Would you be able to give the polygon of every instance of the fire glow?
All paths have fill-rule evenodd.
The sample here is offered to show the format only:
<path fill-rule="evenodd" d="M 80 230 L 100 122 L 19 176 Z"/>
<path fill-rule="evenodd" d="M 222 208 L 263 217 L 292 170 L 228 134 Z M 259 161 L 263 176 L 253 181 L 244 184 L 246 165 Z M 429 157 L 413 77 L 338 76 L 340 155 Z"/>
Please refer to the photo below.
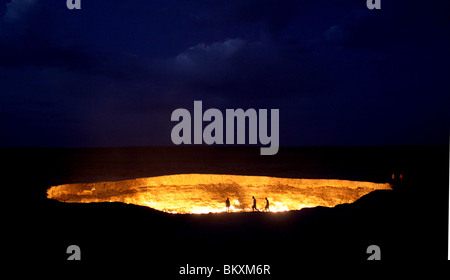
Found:
<path fill-rule="evenodd" d="M 230 212 L 247 212 L 252 211 L 252 195 L 257 199 L 257 209 L 264 211 L 266 197 L 270 203 L 269 212 L 279 212 L 319 206 L 331 207 L 345 203 L 352 203 L 364 195 L 376 190 L 391 189 L 390 184 L 331 179 L 295 179 L 259 176 L 226 175 L 206 174 L 179 174 L 110 182 L 82 183 L 54 186 L 47 190 L 47 198 L 64 202 L 79 203 L 104 202 L 119 202 L 144 206 L 165 212 L 187 214 L 217 213 L 226 211 L 225 201 L 228 197 L 230 201 Z"/>

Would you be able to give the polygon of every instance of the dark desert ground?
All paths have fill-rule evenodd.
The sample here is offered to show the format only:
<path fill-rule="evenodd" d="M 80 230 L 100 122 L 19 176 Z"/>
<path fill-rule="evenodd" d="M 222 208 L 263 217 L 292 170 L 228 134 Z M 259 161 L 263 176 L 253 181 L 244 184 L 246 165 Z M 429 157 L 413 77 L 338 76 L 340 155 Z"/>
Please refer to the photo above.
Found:
<path fill-rule="evenodd" d="M 45 264 L 67 263 L 66 247 L 75 244 L 81 247 L 82 264 L 145 264 L 147 269 L 170 276 L 177 276 L 180 265 L 269 264 L 275 274 L 295 272 L 300 264 L 345 261 L 367 262 L 366 248 L 373 244 L 380 246 L 382 262 L 394 262 L 401 260 L 445 261 L 447 250 L 448 146 L 368 147 L 282 147 L 275 157 L 261 157 L 255 147 L 212 147 L 174 147 L 96 148 L 2 149 L 2 157 L 9 167 L 6 171 L 7 206 L 6 218 L 13 226 L 7 230 L 15 244 L 14 259 L 29 259 L 30 251 L 35 257 L 33 261 Z M 93 203 L 87 204 L 63 203 L 46 198 L 46 190 L 51 186 L 68 183 L 110 181 L 162 175 L 189 173 L 203 173 L 276 176 L 290 178 L 331 178 L 378 182 L 391 182 L 391 173 L 405 172 L 405 179 L 391 191 L 375 191 L 350 204 L 340 205 L 333 208 L 318 207 L 279 213 L 231 213 L 191 215 L 177 215 L 160 212 L 149 208 L 119 203 Z"/>

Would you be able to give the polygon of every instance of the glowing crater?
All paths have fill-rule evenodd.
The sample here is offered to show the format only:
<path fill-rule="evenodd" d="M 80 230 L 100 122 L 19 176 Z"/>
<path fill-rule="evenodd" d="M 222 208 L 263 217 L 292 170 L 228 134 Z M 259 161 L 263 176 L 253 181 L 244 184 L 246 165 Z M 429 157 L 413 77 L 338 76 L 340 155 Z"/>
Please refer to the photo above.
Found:
<path fill-rule="evenodd" d="M 157 210 L 173 213 L 187 213 L 191 214 L 225 212 L 225 199 L 230 198 L 230 212 L 252 211 L 252 195 L 257 199 L 257 208 L 262 211 L 265 207 L 265 198 L 267 197 L 270 203 L 270 212 L 278 212 L 320 206 L 333 207 L 339 204 L 352 203 L 364 195 L 376 190 L 391 189 L 390 184 L 331 179 L 293 179 L 273 177 L 206 174 L 180 174 L 110 182 L 83 183 L 54 186 L 47 190 L 47 197 L 53 199 L 64 202 L 86 203 L 97 202 L 120 202 L 151 207 Z"/>

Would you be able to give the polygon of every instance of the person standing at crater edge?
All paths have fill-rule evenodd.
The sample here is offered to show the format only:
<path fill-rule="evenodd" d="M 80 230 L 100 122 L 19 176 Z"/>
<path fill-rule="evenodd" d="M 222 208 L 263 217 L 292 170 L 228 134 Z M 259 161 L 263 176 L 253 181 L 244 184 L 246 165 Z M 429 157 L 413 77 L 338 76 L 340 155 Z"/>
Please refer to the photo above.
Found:
<path fill-rule="evenodd" d="M 265 198 L 266 200 L 265 211 L 270 211 L 269 208 L 269 201 L 267 197 Z"/>
<path fill-rule="evenodd" d="M 256 204 L 256 200 L 254 196 L 252 196 L 253 201 L 252 210 L 252 211 L 256 211 L 254 210 L 258 211 Z"/>

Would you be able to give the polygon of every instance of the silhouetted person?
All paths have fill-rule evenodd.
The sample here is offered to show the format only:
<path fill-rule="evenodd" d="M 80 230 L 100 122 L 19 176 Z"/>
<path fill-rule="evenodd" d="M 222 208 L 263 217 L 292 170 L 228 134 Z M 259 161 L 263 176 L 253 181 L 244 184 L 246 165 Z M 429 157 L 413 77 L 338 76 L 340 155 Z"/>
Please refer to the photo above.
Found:
<path fill-rule="evenodd" d="M 230 208 L 229 210 L 230 206 L 230 201 L 228 197 L 227 198 L 225 204 L 226 202 L 226 212 L 229 212 Z"/>
<path fill-rule="evenodd" d="M 258 211 L 256 204 L 256 200 L 254 196 L 252 196 L 253 200 L 252 211 L 256 211 L 254 210 Z"/>
<path fill-rule="evenodd" d="M 265 211 L 269 211 L 269 201 L 266 196 L 265 200 L 266 199 Z"/>

